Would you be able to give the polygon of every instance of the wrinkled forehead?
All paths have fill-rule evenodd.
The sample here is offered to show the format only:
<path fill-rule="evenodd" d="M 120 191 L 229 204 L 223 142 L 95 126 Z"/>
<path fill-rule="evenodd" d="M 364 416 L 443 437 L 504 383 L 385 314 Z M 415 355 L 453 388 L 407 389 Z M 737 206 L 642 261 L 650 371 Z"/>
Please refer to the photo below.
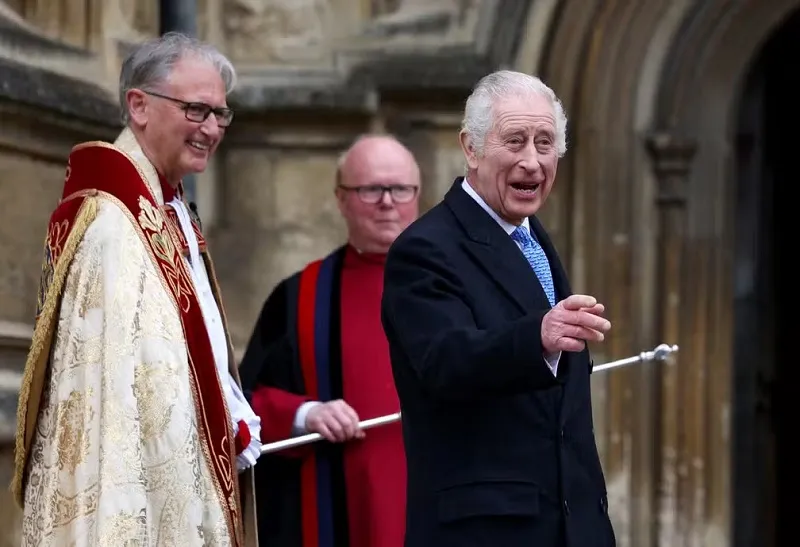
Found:
<path fill-rule="evenodd" d="M 226 91 L 224 82 L 217 68 L 210 62 L 201 58 L 187 57 L 176 62 L 165 81 L 166 91 L 172 92 L 179 98 L 188 102 L 204 102 L 213 106 L 226 106 Z"/>
<path fill-rule="evenodd" d="M 493 114 L 494 128 L 499 131 L 518 129 L 529 129 L 534 128 L 555 130 L 556 120 L 554 108 L 552 103 L 547 97 L 533 93 L 525 95 L 516 96 L 500 99 L 493 104 Z"/>

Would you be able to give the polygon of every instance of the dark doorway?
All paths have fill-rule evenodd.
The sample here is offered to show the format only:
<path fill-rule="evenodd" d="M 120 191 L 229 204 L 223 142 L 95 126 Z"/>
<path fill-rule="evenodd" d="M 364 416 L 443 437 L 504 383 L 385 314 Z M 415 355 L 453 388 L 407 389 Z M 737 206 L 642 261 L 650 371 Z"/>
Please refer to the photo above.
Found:
<path fill-rule="evenodd" d="M 770 38 L 754 61 L 743 86 L 734 152 L 736 157 L 735 256 L 735 313 L 732 435 L 733 439 L 733 547 L 775 547 L 785 544 L 788 507 L 786 500 L 787 438 L 779 418 L 786 415 L 787 374 L 794 363 L 780 356 L 790 355 L 785 346 L 798 336 L 787 327 L 791 318 L 777 302 L 791 287 L 789 258 L 798 249 L 794 235 L 798 214 L 789 210 L 795 204 L 788 194 L 797 182 L 797 129 L 800 125 L 800 73 L 797 63 L 800 53 L 800 12 L 796 12 Z"/>

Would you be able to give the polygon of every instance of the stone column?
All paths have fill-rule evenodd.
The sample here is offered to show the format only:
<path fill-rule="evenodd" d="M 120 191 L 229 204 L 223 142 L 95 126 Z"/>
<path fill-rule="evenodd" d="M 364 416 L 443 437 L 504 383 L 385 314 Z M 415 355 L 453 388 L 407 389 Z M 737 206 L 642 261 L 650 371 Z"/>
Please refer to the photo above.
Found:
<path fill-rule="evenodd" d="M 89 26 L 90 18 L 88 17 L 90 8 L 88 0 L 24 0 L 20 5 L 20 13 L 27 20 L 51 38 L 62 41 L 75 47 L 84 48 L 89 46 L 89 35 L 92 30 Z"/>
<path fill-rule="evenodd" d="M 242 353 L 266 297 L 278 282 L 314 260 L 322 257 L 346 241 L 345 229 L 334 195 L 335 170 L 338 158 L 358 131 L 328 130 L 318 127 L 295 129 L 240 120 L 231 131 L 218 158 L 220 173 L 216 219 L 209 238 L 236 352 Z"/>
<path fill-rule="evenodd" d="M 693 143 L 667 133 L 658 133 L 651 136 L 647 143 L 657 181 L 656 205 L 659 217 L 658 250 L 657 258 L 659 326 L 660 340 L 672 344 L 677 343 L 680 337 L 682 260 L 684 252 L 685 227 L 687 220 L 687 181 L 696 147 Z M 656 409 L 658 436 L 661 446 L 657 453 L 657 469 L 658 545 L 677 545 L 682 534 L 682 508 L 679 503 L 679 476 L 682 472 L 680 468 L 682 399 L 679 364 L 682 360 L 680 352 L 676 358 L 663 362 L 659 367 Z"/>
<path fill-rule="evenodd" d="M 397 136 L 409 147 L 420 167 L 423 185 L 420 197 L 420 213 L 424 212 L 438 203 L 450 188 L 455 178 L 465 174 L 466 163 L 458 139 L 462 114 L 454 112 L 409 112 L 400 108 L 392 108 L 387 114 L 387 130 Z"/>

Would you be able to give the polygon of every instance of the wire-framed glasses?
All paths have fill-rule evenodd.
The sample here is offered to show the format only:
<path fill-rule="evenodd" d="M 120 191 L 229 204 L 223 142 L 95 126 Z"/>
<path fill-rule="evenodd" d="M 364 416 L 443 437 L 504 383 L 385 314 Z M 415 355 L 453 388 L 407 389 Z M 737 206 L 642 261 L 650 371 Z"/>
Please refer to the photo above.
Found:
<path fill-rule="evenodd" d="M 150 91 L 144 91 L 146 94 L 163 99 L 168 100 L 180 105 L 182 110 L 184 110 L 186 119 L 193 122 L 200 123 L 204 122 L 212 112 L 215 115 L 217 123 L 220 127 L 227 128 L 231 123 L 234 116 L 234 112 L 231 108 L 221 107 L 215 108 L 205 103 L 199 102 L 189 102 L 165 95 Z"/>

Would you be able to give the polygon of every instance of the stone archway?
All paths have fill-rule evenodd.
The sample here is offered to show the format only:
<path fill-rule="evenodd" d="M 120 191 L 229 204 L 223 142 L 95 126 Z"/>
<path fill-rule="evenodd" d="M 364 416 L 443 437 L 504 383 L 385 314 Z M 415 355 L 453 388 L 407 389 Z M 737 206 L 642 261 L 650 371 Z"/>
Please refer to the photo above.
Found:
<path fill-rule="evenodd" d="M 626 370 L 594 380 L 598 438 L 608 479 L 610 504 L 620 546 L 732 544 L 731 426 L 733 189 L 730 183 L 733 134 L 741 86 L 748 67 L 769 35 L 800 4 L 798 0 L 631 1 L 568 0 L 558 4 L 539 65 L 517 68 L 542 75 L 561 97 L 571 118 L 570 152 L 560 168 L 554 208 L 546 213 L 559 229 L 556 238 L 571 272 L 575 289 L 598 295 L 606 304 L 616 328 L 603 346 L 594 349 L 596 361 L 625 357 L 661 342 L 678 343 L 682 351 L 671 365 Z"/>

